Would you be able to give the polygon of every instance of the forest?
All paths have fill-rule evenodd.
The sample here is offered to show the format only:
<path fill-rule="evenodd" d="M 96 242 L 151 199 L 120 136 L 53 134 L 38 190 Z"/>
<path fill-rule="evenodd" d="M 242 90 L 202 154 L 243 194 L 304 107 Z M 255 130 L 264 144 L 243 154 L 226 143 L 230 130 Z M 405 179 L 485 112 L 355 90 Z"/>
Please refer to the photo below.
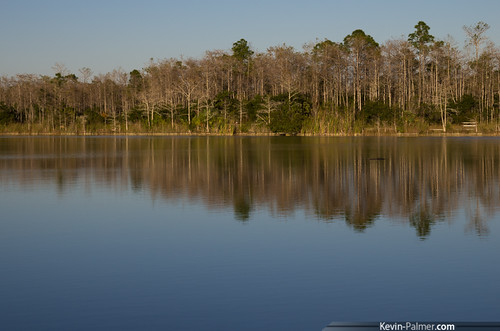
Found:
<path fill-rule="evenodd" d="M 95 74 L 87 66 L 78 70 L 78 74 L 72 73 L 61 63 L 54 66 L 55 75 L 20 74 L 0 77 L 0 132 L 16 134 L 255 134 L 317 135 L 475 133 L 494 134 L 499 133 L 500 50 L 487 38 L 488 24 L 483 22 L 463 27 L 467 37 L 464 47 L 459 47 L 450 35 L 441 41 L 434 37 L 426 23 L 420 20 L 408 36 L 379 43 L 370 35 L 359 29 L 348 35 L 339 43 L 326 39 L 305 44 L 301 52 L 285 44 L 270 47 L 264 52 L 255 52 L 245 39 L 234 42 L 230 50 L 208 50 L 202 58 L 173 58 L 157 60 L 151 59 L 145 67 L 128 73 L 119 68 L 105 74 Z"/>

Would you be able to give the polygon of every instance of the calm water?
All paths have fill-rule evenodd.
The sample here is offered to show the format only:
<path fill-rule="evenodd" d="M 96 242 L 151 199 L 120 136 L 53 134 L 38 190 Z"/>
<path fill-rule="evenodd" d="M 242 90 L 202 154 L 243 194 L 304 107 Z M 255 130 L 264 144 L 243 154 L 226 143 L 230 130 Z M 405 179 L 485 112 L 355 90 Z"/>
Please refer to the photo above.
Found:
<path fill-rule="evenodd" d="M 190 137 L 118 138 L 0 137 L 0 330 L 320 330 L 332 321 L 500 321 L 500 138 L 238 138 Z"/>

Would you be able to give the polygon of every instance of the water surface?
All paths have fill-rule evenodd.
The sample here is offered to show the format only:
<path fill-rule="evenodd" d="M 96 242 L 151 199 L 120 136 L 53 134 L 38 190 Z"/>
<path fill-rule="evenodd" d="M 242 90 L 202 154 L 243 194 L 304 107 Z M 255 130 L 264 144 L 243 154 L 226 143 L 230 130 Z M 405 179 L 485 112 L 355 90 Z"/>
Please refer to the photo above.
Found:
<path fill-rule="evenodd" d="M 0 329 L 73 330 L 320 330 L 331 321 L 500 321 L 500 184 L 500 140 L 496 138 L 327 138 L 283 137 L 6 137 L 0 138 Z"/>

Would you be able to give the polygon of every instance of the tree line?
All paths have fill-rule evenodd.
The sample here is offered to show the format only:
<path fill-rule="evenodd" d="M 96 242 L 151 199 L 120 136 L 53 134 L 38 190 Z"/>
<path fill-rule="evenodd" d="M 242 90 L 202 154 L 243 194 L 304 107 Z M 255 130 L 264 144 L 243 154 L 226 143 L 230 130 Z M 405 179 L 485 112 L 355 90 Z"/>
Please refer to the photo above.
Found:
<path fill-rule="evenodd" d="M 212 133 L 227 134 L 242 133 L 333 134 L 425 132 L 431 129 L 444 132 L 463 130 L 462 123 L 471 122 L 484 132 L 498 132 L 500 84 L 500 51 L 485 35 L 490 26 L 482 21 L 463 28 L 467 36 L 466 47 L 461 50 L 451 36 L 440 41 L 430 33 L 430 27 L 421 20 L 407 38 L 392 39 L 380 44 L 359 28 L 337 43 L 327 39 L 306 44 L 301 52 L 286 44 L 270 47 L 264 52 L 255 52 L 245 39 L 237 40 L 229 51 L 216 50 L 207 52 L 201 59 L 189 58 L 151 59 L 145 68 L 127 73 L 121 70 L 95 75 L 89 67 L 80 69 L 78 75 L 70 72 L 62 65 L 56 64 L 54 77 L 27 74 L 0 77 L 0 130 L 5 132 L 98 134 L 103 133 Z"/>

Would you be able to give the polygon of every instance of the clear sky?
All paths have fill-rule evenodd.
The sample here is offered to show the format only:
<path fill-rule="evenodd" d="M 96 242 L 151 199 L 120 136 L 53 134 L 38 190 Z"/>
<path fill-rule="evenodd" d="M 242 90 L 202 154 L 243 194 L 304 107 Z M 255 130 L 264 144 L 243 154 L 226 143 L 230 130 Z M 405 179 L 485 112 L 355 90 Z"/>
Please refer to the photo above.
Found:
<path fill-rule="evenodd" d="M 207 0 L 203 1 L 185 0 L 172 1 L 124 0 L 61 0 L 0 0 L 0 75 L 14 75 L 18 73 L 54 74 L 52 68 L 55 63 L 61 63 L 78 76 L 78 68 L 89 67 L 96 73 L 104 73 L 120 68 L 128 72 L 145 67 L 150 58 L 161 59 L 172 57 L 202 57 L 207 50 L 230 50 L 233 42 L 245 37 L 256 51 L 265 51 L 268 47 L 286 43 L 301 51 L 303 44 L 326 38 L 338 42 L 357 28 L 374 37 L 377 42 L 382 43 L 392 38 L 407 37 L 413 30 L 418 21 L 422 20 L 429 25 L 434 36 L 443 40 L 449 34 L 456 40 L 458 46 L 463 47 L 465 38 L 462 26 L 484 21 L 490 25 L 487 35 L 496 45 L 500 47 L 500 0 L 390 0 L 347 0 L 267 1 L 255 0 L 237 1 Z"/>

